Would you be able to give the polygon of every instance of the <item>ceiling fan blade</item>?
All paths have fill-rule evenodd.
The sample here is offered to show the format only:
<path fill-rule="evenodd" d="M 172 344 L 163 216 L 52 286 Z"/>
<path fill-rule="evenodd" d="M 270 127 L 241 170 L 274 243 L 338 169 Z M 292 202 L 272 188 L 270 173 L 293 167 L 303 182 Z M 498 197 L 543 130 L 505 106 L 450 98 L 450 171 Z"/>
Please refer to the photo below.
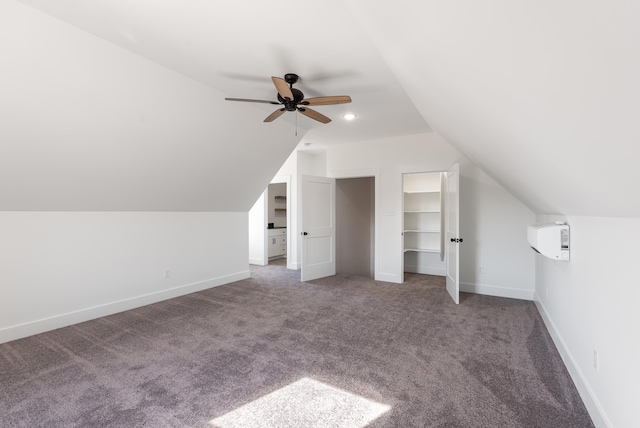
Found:
<path fill-rule="evenodd" d="M 225 100 L 232 101 L 246 102 L 261 103 L 267 103 L 276 105 L 280 105 L 280 103 L 275 101 L 261 100 L 252 99 L 236 98 L 225 98 Z"/>
<path fill-rule="evenodd" d="M 281 116 L 281 115 L 287 110 L 283 108 L 275 111 L 266 118 L 265 118 L 263 122 L 271 122 Z"/>
<path fill-rule="evenodd" d="M 278 92 L 282 98 L 289 98 L 290 100 L 294 100 L 294 96 L 289 85 L 284 79 L 277 77 L 272 77 L 272 80 Z"/>
<path fill-rule="evenodd" d="M 308 108 L 304 108 L 298 107 L 298 111 L 306 116 L 325 124 L 331 122 L 331 119 L 314 110 Z"/>
<path fill-rule="evenodd" d="M 322 105 L 329 105 L 349 103 L 352 101 L 350 96 L 343 95 L 345 96 L 331 96 L 317 97 L 305 99 L 299 104 L 315 106 Z"/>

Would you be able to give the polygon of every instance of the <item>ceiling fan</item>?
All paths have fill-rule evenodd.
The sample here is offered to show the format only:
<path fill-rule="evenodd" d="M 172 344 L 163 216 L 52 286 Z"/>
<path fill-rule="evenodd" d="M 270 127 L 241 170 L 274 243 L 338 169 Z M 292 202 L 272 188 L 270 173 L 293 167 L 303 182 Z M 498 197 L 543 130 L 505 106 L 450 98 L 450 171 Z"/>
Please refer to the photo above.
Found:
<path fill-rule="evenodd" d="M 224 100 L 245 102 L 264 103 L 283 106 L 265 118 L 263 122 L 271 122 L 282 115 L 286 111 L 298 111 L 308 117 L 325 124 L 330 122 L 331 119 L 314 110 L 306 106 L 317 106 L 350 103 L 350 96 L 329 96 L 309 98 L 304 99 L 304 94 L 293 86 L 298 80 L 300 76 L 290 73 L 284 75 L 284 79 L 277 77 L 272 77 L 272 80 L 277 90 L 277 101 L 260 100 L 237 98 L 226 98 Z"/>

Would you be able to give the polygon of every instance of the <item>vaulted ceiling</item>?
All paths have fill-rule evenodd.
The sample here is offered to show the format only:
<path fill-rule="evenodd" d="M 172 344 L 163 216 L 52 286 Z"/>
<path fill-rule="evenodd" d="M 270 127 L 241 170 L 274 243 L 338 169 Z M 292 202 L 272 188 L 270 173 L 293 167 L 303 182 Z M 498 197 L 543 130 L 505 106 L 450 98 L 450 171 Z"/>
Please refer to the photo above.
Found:
<path fill-rule="evenodd" d="M 0 72 L 1 113 L 0 209 L 97 210 L 247 210 L 261 188 L 300 140 L 317 146 L 436 131 L 537 213 L 640 217 L 640 198 L 634 196 L 640 173 L 636 165 L 640 59 L 637 3 L 624 1 L 590 2 L 541 0 L 537 2 L 401 0 L 386 3 L 361 0 L 302 2 L 269 1 L 215 2 L 184 0 L 87 2 L 78 0 L 9 0 L 0 5 L 0 53 L 6 60 Z M 316 107 L 334 120 L 326 126 L 290 112 L 269 125 L 262 122 L 274 105 L 224 102 L 224 97 L 275 99 L 270 77 L 292 72 L 302 76 L 298 86 L 307 96 L 351 95 L 352 104 Z M 356 121 L 344 122 L 341 115 L 349 111 L 358 115 Z"/>

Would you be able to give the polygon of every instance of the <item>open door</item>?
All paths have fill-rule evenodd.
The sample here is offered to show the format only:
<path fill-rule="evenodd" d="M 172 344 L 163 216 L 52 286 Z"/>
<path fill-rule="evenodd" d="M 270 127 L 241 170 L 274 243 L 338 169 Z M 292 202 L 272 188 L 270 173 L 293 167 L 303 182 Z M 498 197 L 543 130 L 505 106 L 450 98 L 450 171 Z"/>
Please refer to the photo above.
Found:
<path fill-rule="evenodd" d="M 459 164 L 455 163 L 446 173 L 446 189 L 445 202 L 446 218 L 445 223 L 446 235 L 445 239 L 446 255 L 446 289 L 456 304 L 459 304 L 459 244 L 463 240 L 459 236 Z"/>
<path fill-rule="evenodd" d="M 307 281 L 328 276 L 335 275 L 336 271 L 335 246 L 335 179 L 323 177 L 308 176 L 304 175 L 301 181 L 301 268 L 301 281 Z"/>

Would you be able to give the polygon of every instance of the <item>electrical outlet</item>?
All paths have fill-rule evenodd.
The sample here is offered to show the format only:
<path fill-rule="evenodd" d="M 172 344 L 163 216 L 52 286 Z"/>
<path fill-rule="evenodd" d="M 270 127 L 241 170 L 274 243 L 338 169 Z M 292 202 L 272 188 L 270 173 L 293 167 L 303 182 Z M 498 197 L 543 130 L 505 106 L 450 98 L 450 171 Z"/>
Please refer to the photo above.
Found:
<path fill-rule="evenodd" d="M 166 269 L 164 273 L 164 278 L 166 279 L 171 277 L 171 271 L 168 269 Z"/>
<path fill-rule="evenodd" d="M 485 269 L 484 266 L 479 266 L 479 274 L 483 274 L 485 273 Z"/>
<path fill-rule="evenodd" d="M 598 352 L 595 348 L 593 351 L 593 366 L 596 371 L 598 370 L 599 366 L 599 357 Z"/>

